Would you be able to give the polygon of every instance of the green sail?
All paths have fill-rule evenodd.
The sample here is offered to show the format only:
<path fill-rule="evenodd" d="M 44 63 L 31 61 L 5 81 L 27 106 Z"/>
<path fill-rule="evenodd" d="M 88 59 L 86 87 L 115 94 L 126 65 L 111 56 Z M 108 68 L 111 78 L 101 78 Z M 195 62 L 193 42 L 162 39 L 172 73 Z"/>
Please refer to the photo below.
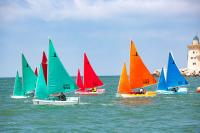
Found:
<path fill-rule="evenodd" d="M 23 90 L 21 81 L 17 70 L 17 74 L 16 75 L 14 87 L 13 96 L 24 96 L 25 95 L 24 90 Z"/>
<path fill-rule="evenodd" d="M 40 65 L 39 74 L 38 75 L 35 91 L 35 98 L 38 99 L 47 99 L 48 97 L 48 92 L 45 79 L 44 77 L 42 65 Z"/>
<path fill-rule="evenodd" d="M 29 65 L 23 54 L 22 55 L 22 68 L 23 84 L 23 89 L 24 89 L 26 93 L 31 91 L 35 89 L 36 83 L 37 78 L 35 74 Z"/>
<path fill-rule="evenodd" d="M 51 40 L 49 38 L 49 56 L 48 73 L 48 88 L 49 94 L 53 94 L 63 92 L 69 92 L 73 91 L 77 89 L 77 87 L 75 83 L 71 77 L 69 75 L 65 69 L 58 56 L 53 46 L 53 44 Z"/>

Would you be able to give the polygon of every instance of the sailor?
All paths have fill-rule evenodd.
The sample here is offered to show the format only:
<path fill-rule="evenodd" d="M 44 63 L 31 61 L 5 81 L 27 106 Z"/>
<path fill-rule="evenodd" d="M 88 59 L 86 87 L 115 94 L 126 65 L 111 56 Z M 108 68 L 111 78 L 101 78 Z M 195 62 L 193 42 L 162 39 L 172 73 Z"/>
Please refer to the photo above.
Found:
<path fill-rule="evenodd" d="M 66 97 L 62 92 L 59 96 L 59 99 L 62 101 L 66 101 Z"/>
<path fill-rule="evenodd" d="M 141 93 L 139 94 L 144 94 L 144 89 L 142 88 L 140 88 L 139 92 Z"/>
<path fill-rule="evenodd" d="M 97 90 L 95 86 L 93 89 L 92 87 L 92 92 L 96 92 Z"/>

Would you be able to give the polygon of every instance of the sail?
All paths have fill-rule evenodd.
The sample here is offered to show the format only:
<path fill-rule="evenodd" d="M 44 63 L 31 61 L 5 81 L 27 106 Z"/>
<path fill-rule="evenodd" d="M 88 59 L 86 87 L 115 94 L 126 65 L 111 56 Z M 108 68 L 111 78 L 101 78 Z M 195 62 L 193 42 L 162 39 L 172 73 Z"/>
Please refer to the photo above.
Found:
<path fill-rule="evenodd" d="M 180 72 L 174 60 L 171 51 L 169 54 L 168 62 L 167 77 L 166 81 L 169 88 L 170 87 L 183 86 L 188 84 L 188 82 Z"/>
<path fill-rule="evenodd" d="M 25 94 L 24 90 L 23 90 L 21 81 L 17 70 L 17 74 L 16 75 L 14 87 L 13 96 L 24 96 Z"/>
<path fill-rule="evenodd" d="M 88 59 L 86 55 L 86 53 L 84 53 L 84 87 L 87 88 L 93 88 L 98 86 L 102 86 L 103 84 L 103 83 L 96 74 L 92 68 Z"/>
<path fill-rule="evenodd" d="M 53 46 L 53 44 L 51 40 L 49 38 L 49 53 L 48 74 L 48 78 L 47 82 L 49 93 L 50 94 L 58 93 L 63 92 L 68 92 L 73 91 L 78 88 L 77 87 L 75 83 L 71 77 L 69 75 L 65 69 L 58 56 Z"/>
<path fill-rule="evenodd" d="M 168 90 L 167 84 L 166 83 L 165 76 L 163 68 L 162 68 L 159 80 L 157 88 L 157 90 Z"/>
<path fill-rule="evenodd" d="M 150 85 L 155 84 L 156 82 L 155 78 L 151 74 L 144 64 L 138 53 L 136 48 L 133 42 L 134 41 L 131 41 L 130 52 L 130 85 L 132 89 L 134 89 L 147 86 Z"/>
<path fill-rule="evenodd" d="M 122 94 L 124 93 L 126 93 L 124 94 L 129 93 L 133 91 L 131 90 L 129 81 L 126 68 L 126 64 L 124 63 L 122 71 L 119 82 L 118 89 L 118 93 Z"/>
<path fill-rule="evenodd" d="M 46 84 L 47 82 L 47 57 L 44 51 L 43 50 L 42 62 L 42 66 L 45 79 Z"/>
<path fill-rule="evenodd" d="M 44 76 L 43 72 L 42 65 L 40 65 L 38 78 L 37 79 L 36 87 L 35 92 L 35 98 L 38 99 L 47 99 L 48 97 L 48 92 Z"/>
<path fill-rule="evenodd" d="M 85 90 L 82 80 L 79 68 L 78 71 L 76 83 L 80 91 L 84 91 Z"/>
<path fill-rule="evenodd" d="M 25 60 L 25 56 L 22 54 L 22 78 L 23 76 L 22 80 L 23 82 L 22 86 L 23 84 L 23 89 L 24 89 L 26 93 L 35 89 L 36 83 L 37 78 L 35 74 L 29 65 L 26 59 Z"/>
<path fill-rule="evenodd" d="M 35 72 L 34 72 L 37 77 L 38 75 L 38 71 L 36 66 Z"/>

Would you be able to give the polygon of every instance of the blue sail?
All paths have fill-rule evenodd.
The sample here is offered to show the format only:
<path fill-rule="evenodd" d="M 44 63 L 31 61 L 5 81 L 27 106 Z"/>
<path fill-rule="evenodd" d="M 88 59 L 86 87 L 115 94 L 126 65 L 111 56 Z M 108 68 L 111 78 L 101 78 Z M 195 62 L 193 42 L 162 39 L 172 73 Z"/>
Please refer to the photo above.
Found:
<path fill-rule="evenodd" d="M 157 90 L 168 90 L 168 88 L 166 82 L 163 68 L 162 68 L 159 80 L 157 88 Z"/>
<path fill-rule="evenodd" d="M 188 82 L 180 72 L 175 62 L 174 61 L 173 57 L 170 51 L 169 56 L 168 62 L 167 77 L 166 82 L 168 87 L 170 88 L 171 87 L 183 86 L 188 84 Z"/>

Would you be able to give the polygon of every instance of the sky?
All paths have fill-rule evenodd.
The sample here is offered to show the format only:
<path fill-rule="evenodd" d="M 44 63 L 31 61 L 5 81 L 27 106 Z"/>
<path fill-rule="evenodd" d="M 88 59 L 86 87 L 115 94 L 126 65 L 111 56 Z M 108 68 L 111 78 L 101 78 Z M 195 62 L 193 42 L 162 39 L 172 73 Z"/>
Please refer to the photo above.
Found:
<path fill-rule="evenodd" d="M 200 0 L 59 0 L 2 0 L 0 3 L 0 71 L 0 77 L 14 77 L 18 69 L 21 76 L 21 53 L 23 53 L 33 69 L 39 66 L 41 61 L 42 51 L 48 52 L 48 38 L 52 39 L 54 46 L 59 57 L 66 69 L 70 75 L 76 75 L 79 67 L 83 75 L 83 55 L 85 51 L 92 66 L 98 75 L 120 75 L 123 63 L 129 64 L 129 55 L 130 41 L 133 40 L 137 48 L 139 54 L 150 71 L 152 72 L 157 69 L 167 65 L 168 53 L 171 51 L 179 68 L 183 68 L 187 66 L 187 45 L 191 43 L 194 36 L 200 32 Z"/>

